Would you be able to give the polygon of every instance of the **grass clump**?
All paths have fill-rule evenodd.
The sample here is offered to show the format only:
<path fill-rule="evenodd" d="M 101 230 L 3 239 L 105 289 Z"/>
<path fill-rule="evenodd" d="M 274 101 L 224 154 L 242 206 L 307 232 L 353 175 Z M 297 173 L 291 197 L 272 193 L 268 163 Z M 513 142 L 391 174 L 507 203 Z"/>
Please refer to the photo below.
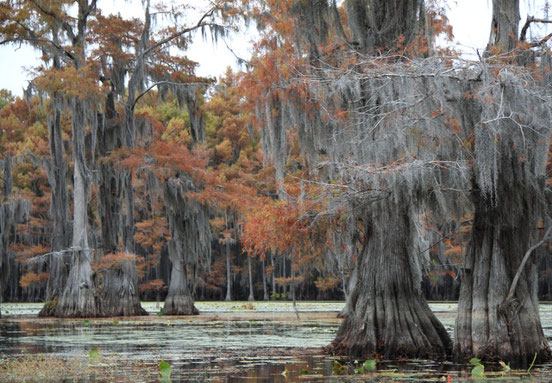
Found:
<path fill-rule="evenodd" d="M 80 379 L 88 377 L 92 375 L 93 371 L 87 363 L 79 358 L 65 358 L 42 355 L 30 355 L 21 357 L 13 358 L 0 357 L 0 381 L 5 382 L 23 381 L 50 382 L 56 382 L 65 379 Z"/>

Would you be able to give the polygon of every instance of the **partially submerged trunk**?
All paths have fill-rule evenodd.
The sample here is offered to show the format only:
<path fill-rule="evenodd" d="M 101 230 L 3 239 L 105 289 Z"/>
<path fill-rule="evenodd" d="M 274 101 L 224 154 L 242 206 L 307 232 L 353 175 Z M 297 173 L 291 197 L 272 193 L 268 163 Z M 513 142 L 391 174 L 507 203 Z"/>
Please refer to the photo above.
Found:
<path fill-rule="evenodd" d="M 51 243 L 51 249 L 52 253 L 49 258 L 49 274 L 46 287 L 46 301 L 38 316 L 42 317 L 54 316 L 56 306 L 63 291 L 67 278 L 69 272 L 64 261 L 65 253 L 61 252 L 67 249 L 71 241 L 71 234 L 67 214 L 69 203 L 66 178 L 67 164 L 63 158 L 64 150 L 62 137 L 61 116 L 61 112 L 56 104 L 54 114 L 54 118 L 49 123 L 49 138 L 51 159 L 46 161 L 46 169 L 51 190 L 51 206 L 50 211 L 53 221 L 53 229 Z M 60 96 L 57 94 L 54 95 L 55 102 L 60 103 Z"/>
<path fill-rule="evenodd" d="M 171 278 L 163 312 L 169 315 L 192 315 L 200 313 L 195 307 L 189 286 L 189 278 L 195 275 L 195 268 L 199 267 L 201 260 L 208 258 L 210 254 L 211 235 L 208 217 L 203 206 L 197 202 L 188 198 L 185 194 L 193 188 L 191 181 L 180 178 L 170 178 L 165 185 L 165 201 L 166 211 L 171 237 L 169 244 L 169 255 L 172 265 Z"/>
<path fill-rule="evenodd" d="M 10 275 L 9 258 L 9 245 L 15 235 L 15 231 L 18 223 L 22 223 L 28 221 L 30 210 L 30 203 L 22 199 L 14 199 L 11 195 L 11 185 L 12 181 L 10 159 L 8 154 L 4 160 L 4 173 L 2 179 L 3 192 L 0 196 L 0 201 L 4 201 L 0 205 L 0 304 L 2 301 L 5 288 Z"/>
<path fill-rule="evenodd" d="M 102 240 L 104 255 L 119 253 L 123 254 L 122 262 L 111 269 L 101 271 L 98 276 L 99 281 L 98 294 L 102 312 L 108 316 L 128 316 L 147 315 L 146 311 L 140 305 L 138 282 L 135 257 L 125 257 L 125 254 L 134 254 L 134 201 L 131 171 L 124 169 L 116 169 L 111 162 L 102 161 L 99 165 L 100 169 L 100 195 L 99 214 L 101 225 Z M 105 120 L 100 125 L 98 131 L 98 152 L 100 157 L 108 156 L 111 152 L 120 148 L 124 140 L 125 131 L 119 123 L 119 118 L 115 108 L 115 96 L 113 91 L 107 95 L 105 110 Z"/>
<path fill-rule="evenodd" d="M 370 217 L 371 221 L 366 226 L 367 242 L 359 257 L 357 279 L 351 292 L 345 318 L 338 331 L 336 338 L 328 348 L 329 352 L 356 357 L 368 357 L 381 356 L 386 359 L 407 358 L 443 358 L 450 354 L 452 344 L 447 332 L 431 311 L 421 291 L 421 268 L 412 242 L 413 223 L 408 211 L 408 204 L 397 205 L 391 201 L 379 210 L 377 219 Z"/>
<path fill-rule="evenodd" d="M 73 198 L 74 208 L 73 217 L 72 262 L 71 267 L 64 290 L 55 309 L 55 317 L 96 317 L 102 315 L 96 300 L 96 293 L 92 278 L 92 270 L 91 266 L 93 254 L 93 250 L 89 248 L 88 239 L 88 223 L 87 204 L 88 188 L 90 184 L 90 173 L 86 165 L 84 142 L 86 114 L 86 107 L 84 101 L 75 98 L 72 103 L 72 132 L 74 172 Z"/>
<path fill-rule="evenodd" d="M 130 316 L 147 315 L 147 311 L 141 307 L 139 296 L 139 287 L 137 283 L 136 267 L 134 257 L 130 256 L 125 257 L 124 255 L 117 267 L 112 267 L 97 273 L 97 285 L 98 293 L 101 298 L 99 302 L 102 314 L 106 316 Z"/>
<path fill-rule="evenodd" d="M 187 271 L 182 259 L 175 258 L 171 258 L 172 263 L 171 278 L 167 296 L 164 305 L 164 314 L 169 315 L 199 315 L 199 310 L 195 307 L 193 298 L 188 287 L 188 282 Z"/>
<path fill-rule="evenodd" d="M 538 256 L 533 255 L 525 266 L 518 283 L 513 300 L 506 300 L 511 284 L 525 253 L 537 240 L 537 227 L 540 213 L 535 203 L 538 199 L 537 195 L 524 186 L 521 165 L 512 164 L 512 169 L 518 169 L 520 178 L 515 177 L 517 182 L 506 182 L 501 184 L 496 205 L 479 194 L 474 194 L 475 214 L 463 271 L 456 324 L 454 353 L 455 359 L 461 361 L 474 357 L 484 360 L 509 362 L 514 367 L 527 368 L 534 359 L 537 363 L 550 360 L 551 352 L 540 322 L 538 302 Z"/>

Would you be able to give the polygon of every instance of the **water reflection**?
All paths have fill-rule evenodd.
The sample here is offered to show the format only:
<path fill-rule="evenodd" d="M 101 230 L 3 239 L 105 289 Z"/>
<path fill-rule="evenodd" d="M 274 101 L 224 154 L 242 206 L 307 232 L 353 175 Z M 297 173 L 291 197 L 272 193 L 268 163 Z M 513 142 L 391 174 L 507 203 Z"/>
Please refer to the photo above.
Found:
<path fill-rule="evenodd" d="M 100 372 L 84 381 L 157 382 L 159 378 L 157 367 L 160 360 L 167 360 L 172 368 L 172 382 L 204 381 L 226 382 L 357 381 L 371 381 L 408 380 L 419 381 L 447 379 L 451 375 L 454 379 L 469 379 L 469 372 L 465 367 L 430 361 L 412 361 L 400 363 L 378 363 L 378 374 L 360 376 L 355 374 L 353 366 L 346 366 L 342 372 L 345 376 L 336 377 L 332 358 L 322 354 L 321 347 L 329 344 L 335 335 L 339 324 L 332 314 L 321 319 L 313 313 L 304 313 L 301 321 L 281 318 L 269 313 L 243 313 L 240 318 L 225 319 L 225 315 L 215 312 L 208 315 L 192 318 L 149 317 L 132 319 L 66 320 L 11 317 L 0 319 L 0 356 L 13 358 L 31 355 L 48 355 L 65 358 L 79 357 L 87 362 L 90 350 L 98 349 L 101 356 L 100 366 L 117 369 L 115 375 L 104 375 Z M 449 331 L 453 329 L 456 305 L 448 304 L 431 305 Z M 546 336 L 552 336 L 552 305 L 541 305 L 541 314 Z M 552 378 L 549 366 L 541 366 L 537 380 Z M 513 376 L 519 381 L 526 378 Z"/>

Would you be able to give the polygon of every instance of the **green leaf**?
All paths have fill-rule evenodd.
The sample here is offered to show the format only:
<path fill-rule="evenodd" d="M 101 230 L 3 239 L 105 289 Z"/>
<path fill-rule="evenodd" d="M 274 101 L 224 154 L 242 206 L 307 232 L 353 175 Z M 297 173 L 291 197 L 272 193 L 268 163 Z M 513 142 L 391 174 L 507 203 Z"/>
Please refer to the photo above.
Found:
<path fill-rule="evenodd" d="M 157 315 L 160 316 L 164 315 L 164 310 L 162 307 L 159 312 L 158 311 Z"/>
<path fill-rule="evenodd" d="M 114 320 L 113 323 L 114 326 L 118 326 L 119 324 L 120 323 L 116 320 Z"/>
<path fill-rule="evenodd" d="M 169 363 L 165 361 L 160 361 L 158 366 L 160 375 L 162 379 L 169 379 L 171 374 L 171 367 Z"/>
<path fill-rule="evenodd" d="M 309 371 L 305 369 L 302 369 L 300 372 L 301 375 L 308 375 L 309 373 Z"/>
<path fill-rule="evenodd" d="M 90 323 L 88 319 L 86 319 L 83 321 L 83 325 L 86 327 L 89 327 Z"/>
<path fill-rule="evenodd" d="M 470 360 L 470 364 L 471 364 L 475 366 L 479 364 L 480 364 L 481 360 L 477 358 L 473 358 Z"/>
<path fill-rule="evenodd" d="M 344 373 L 345 371 L 345 369 L 341 362 L 337 360 L 334 360 L 333 362 L 332 369 L 332 373 L 335 375 L 340 375 Z"/>
<path fill-rule="evenodd" d="M 363 363 L 362 368 L 367 371 L 375 371 L 376 369 L 376 360 L 372 359 L 368 360 L 367 360 Z"/>
<path fill-rule="evenodd" d="M 476 378 L 480 378 L 484 377 L 484 366 L 481 364 L 477 364 L 473 369 L 471 375 Z"/>
<path fill-rule="evenodd" d="M 89 355 L 90 362 L 95 364 L 96 363 L 99 361 L 100 357 L 100 353 L 98 349 L 96 348 L 94 348 L 90 350 Z"/>

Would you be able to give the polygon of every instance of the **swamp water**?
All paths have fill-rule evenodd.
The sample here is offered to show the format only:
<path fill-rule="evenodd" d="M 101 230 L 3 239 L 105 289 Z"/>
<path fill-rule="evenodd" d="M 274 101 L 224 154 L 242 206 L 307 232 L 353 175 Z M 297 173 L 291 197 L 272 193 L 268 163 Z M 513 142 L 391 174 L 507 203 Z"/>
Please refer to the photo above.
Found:
<path fill-rule="evenodd" d="M 283 382 L 306 381 L 447 381 L 471 380 L 471 367 L 428 361 L 411 361 L 399 363 L 378 363 L 376 372 L 358 371 L 361 367 L 342 365 L 332 357 L 322 353 L 322 347 L 330 343 L 334 337 L 340 322 L 336 315 L 344 305 L 339 302 L 297 302 L 298 317 L 290 302 L 197 302 L 201 316 L 183 317 L 158 316 L 155 302 L 142 304 L 151 315 L 144 317 L 79 320 L 41 319 L 35 317 L 41 308 L 40 304 L 3 304 L 0 322 L 0 380 L 27 381 L 131 382 Z M 486 380 L 532 381 L 537 382 L 552 380 L 552 365 L 535 366 L 529 374 L 524 371 L 486 373 Z M 449 331 L 454 327 L 456 304 L 435 303 L 430 306 Z M 552 340 L 552 305 L 542 304 L 541 314 L 546 336 Z M 164 360 L 170 367 L 170 378 L 161 376 L 159 366 Z"/>

